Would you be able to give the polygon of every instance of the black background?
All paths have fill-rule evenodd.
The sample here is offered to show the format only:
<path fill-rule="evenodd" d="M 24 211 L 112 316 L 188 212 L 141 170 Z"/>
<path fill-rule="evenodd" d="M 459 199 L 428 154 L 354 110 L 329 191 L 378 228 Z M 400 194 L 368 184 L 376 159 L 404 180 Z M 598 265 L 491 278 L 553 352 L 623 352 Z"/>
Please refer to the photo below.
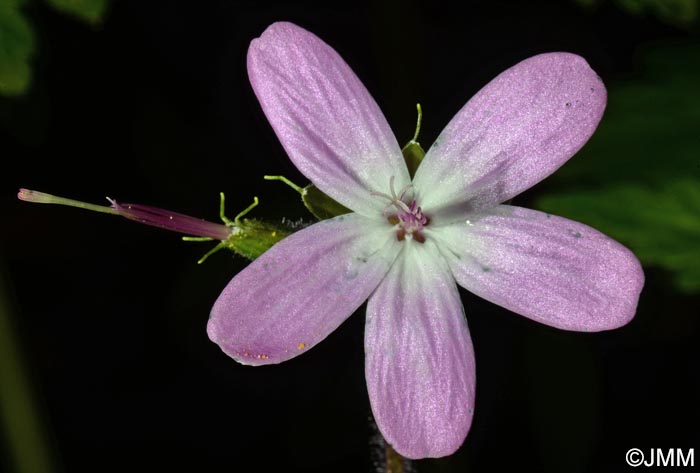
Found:
<path fill-rule="evenodd" d="M 181 242 L 176 235 L 111 217 L 65 208 L 31 205 L 15 200 L 16 188 L 25 187 L 98 203 L 105 195 L 217 220 L 218 191 L 226 191 L 230 217 L 259 195 L 262 203 L 253 216 L 269 219 L 309 217 L 289 188 L 262 180 L 263 174 L 283 174 L 304 185 L 305 181 L 289 162 L 260 109 L 246 78 L 245 55 L 249 42 L 274 21 L 290 20 L 316 33 L 341 53 L 379 103 L 401 144 L 413 135 L 416 101 L 424 106 L 422 141 L 427 147 L 466 100 L 500 71 L 538 52 L 561 50 L 582 54 L 606 82 L 636 75 L 638 47 L 661 40 L 694 41 L 695 34 L 668 26 L 651 16 L 632 16 L 609 4 L 590 12 L 571 2 L 469 2 L 459 8 L 444 2 L 325 2 L 115 1 L 100 28 L 92 28 L 34 2 L 27 11 L 39 34 L 33 88 L 23 99 L 2 99 L 2 233 L 0 267 L 13 302 L 15 330 L 58 469 L 65 471 L 248 471 L 371 472 L 370 443 L 373 435 L 363 369 L 364 308 L 310 353 L 278 366 L 254 368 L 237 365 L 208 340 L 205 330 L 209 309 L 223 286 L 247 261 L 221 252 L 199 267 L 195 262 L 209 247 L 205 244 Z M 522 470 L 553 472 L 625 471 L 624 454 L 631 447 L 695 448 L 699 463 L 698 297 L 676 295 L 663 272 L 646 267 L 647 282 L 636 319 L 624 329 L 598 334 L 563 332 L 524 319 L 462 291 L 477 356 L 477 403 L 473 427 L 463 447 L 452 457 L 415 463 L 419 472 Z M 538 186 L 517 198 L 515 204 L 527 207 L 542 188 Z"/>

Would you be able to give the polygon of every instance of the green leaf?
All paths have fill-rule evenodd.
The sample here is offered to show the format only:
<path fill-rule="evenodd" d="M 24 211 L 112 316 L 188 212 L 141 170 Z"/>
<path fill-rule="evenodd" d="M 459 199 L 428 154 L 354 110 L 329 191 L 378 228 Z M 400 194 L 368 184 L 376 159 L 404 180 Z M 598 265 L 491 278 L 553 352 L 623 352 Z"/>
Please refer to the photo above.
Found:
<path fill-rule="evenodd" d="M 700 81 L 700 65 L 695 59 L 700 56 L 700 46 L 676 46 L 647 51 L 644 55 L 645 70 L 640 78 L 610 85 L 608 110 L 601 124 L 591 140 L 577 156 L 542 185 L 551 192 L 535 203 L 542 210 L 584 222 L 623 242 L 647 265 L 663 267 L 673 273 L 674 281 L 681 290 L 691 292 L 700 291 L 700 170 L 700 141 L 697 136 L 700 119 L 700 97 L 697 93 L 697 85 Z"/>
<path fill-rule="evenodd" d="M 110 0 L 46 0 L 50 5 L 57 10 L 75 17 L 92 25 L 97 25 L 101 23 L 105 14 Z"/>
<path fill-rule="evenodd" d="M 31 70 L 30 63 L 35 47 L 34 33 L 30 25 L 19 9 L 21 1 L 13 0 L 3 0 L 0 4 L 0 94 L 11 96 L 21 95 L 27 90 L 31 82 Z"/>
<path fill-rule="evenodd" d="M 320 220 L 328 219 L 340 215 L 349 213 L 352 211 L 325 194 L 312 184 L 310 184 L 304 188 L 301 194 L 303 203 L 314 216 Z"/>

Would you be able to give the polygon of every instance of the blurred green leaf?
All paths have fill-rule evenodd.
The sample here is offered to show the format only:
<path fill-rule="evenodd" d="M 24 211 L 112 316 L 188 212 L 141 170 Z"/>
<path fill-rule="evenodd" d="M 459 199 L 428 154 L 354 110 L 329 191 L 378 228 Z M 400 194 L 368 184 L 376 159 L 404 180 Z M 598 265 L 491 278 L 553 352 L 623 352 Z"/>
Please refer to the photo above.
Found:
<path fill-rule="evenodd" d="M 0 95 L 15 96 L 24 94 L 28 89 L 31 82 L 32 71 L 30 63 L 35 49 L 35 36 L 32 26 L 20 10 L 26 0 L 0 0 Z M 75 17 L 92 25 L 96 25 L 101 23 L 108 6 L 109 0 L 47 0 L 47 3 L 57 10 Z"/>
<path fill-rule="evenodd" d="M 663 183 L 663 187 L 655 189 L 635 185 L 613 186 L 603 190 L 584 191 L 541 198 L 537 203 L 540 208 L 584 222 L 628 244 L 643 263 L 663 267 L 673 272 L 678 287 L 686 292 L 700 291 L 700 179 L 688 179 Z"/>
<path fill-rule="evenodd" d="M 615 0 L 615 2 L 620 8 L 629 13 L 637 15 L 652 14 L 664 22 L 679 27 L 687 28 L 693 24 L 698 18 L 699 6 L 700 0 Z M 574 0 L 579 4 L 587 8 L 595 7 L 609 0 Z"/>
<path fill-rule="evenodd" d="M 656 16 L 661 20 L 677 26 L 688 26 L 697 19 L 698 13 L 698 0 L 617 0 L 618 5 L 629 12 L 637 14 L 651 13 Z"/>
<path fill-rule="evenodd" d="M 1 0 L 0 5 L 0 94 L 11 96 L 20 95 L 28 89 L 31 79 L 31 72 L 30 61 L 34 51 L 34 33 L 29 23 L 20 11 L 21 1 L 17 0 Z"/>
<path fill-rule="evenodd" d="M 644 71 L 641 78 L 611 85 L 609 89 L 609 106 L 603 121 L 591 140 L 578 155 L 544 184 L 551 192 L 536 202 L 537 208 L 584 222 L 623 242 L 633 250 L 644 264 L 659 266 L 671 271 L 679 288 L 686 291 L 700 291 L 700 161 L 700 141 L 698 125 L 700 121 L 700 95 L 697 90 L 700 79 L 700 46 L 672 46 L 650 51 L 644 55 Z"/>
<path fill-rule="evenodd" d="M 4 439 L 3 454 L 0 464 L 17 473 L 30 473 L 63 471 L 56 463 L 57 458 L 51 440 L 46 414 L 33 389 L 26 363 L 22 355 L 22 349 L 14 321 L 18 315 L 13 309 L 12 290 L 5 277 L 3 260 L 0 254 L 0 437 Z"/>
<path fill-rule="evenodd" d="M 47 2 L 57 10 L 76 17 L 93 25 L 100 24 L 106 12 L 110 0 L 47 0 Z"/>
<path fill-rule="evenodd" d="M 700 95 L 697 88 L 700 83 L 700 46 L 671 46 L 646 52 L 643 57 L 642 77 L 616 83 L 608 84 L 608 107 L 600 125 L 591 139 L 575 158 L 560 169 L 549 184 L 555 181 L 562 187 L 597 187 L 613 184 L 621 179 L 631 182 L 653 184 L 665 179 L 673 179 L 689 175 L 700 176 L 700 160 L 698 154 L 700 143 L 698 128 L 700 121 Z"/>

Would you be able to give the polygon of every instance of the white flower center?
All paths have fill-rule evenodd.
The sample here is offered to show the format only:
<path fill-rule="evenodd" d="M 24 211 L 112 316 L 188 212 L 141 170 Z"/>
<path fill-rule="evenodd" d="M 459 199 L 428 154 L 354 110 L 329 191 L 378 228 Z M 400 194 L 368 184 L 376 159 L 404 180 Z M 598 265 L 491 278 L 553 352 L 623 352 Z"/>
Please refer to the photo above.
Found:
<path fill-rule="evenodd" d="M 412 183 L 406 186 L 397 194 L 394 188 L 394 176 L 390 177 L 390 195 L 378 192 L 372 192 L 372 195 L 380 197 L 388 201 L 383 211 L 383 214 L 391 225 L 394 226 L 397 232 L 397 239 L 400 241 L 410 238 L 422 243 L 426 240 L 422 231 L 425 226 L 429 224 L 429 218 L 423 212 L 421 208 L 413 198 L 407 199 L 407 193 L 413 189 Z"/>

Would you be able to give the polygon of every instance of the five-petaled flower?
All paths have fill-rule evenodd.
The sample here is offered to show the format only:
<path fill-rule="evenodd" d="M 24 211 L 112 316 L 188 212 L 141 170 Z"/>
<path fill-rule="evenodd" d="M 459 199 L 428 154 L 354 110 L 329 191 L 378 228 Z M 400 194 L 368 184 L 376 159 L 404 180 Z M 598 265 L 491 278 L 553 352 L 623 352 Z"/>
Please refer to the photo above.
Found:
<path fill-rule="evenodd" d="M 457 285 L 516 313 L 557 328 L 591 332 L 621 327 L 634 316 L 644 277 L 639 262 L 627 248 L 586 225 L 541 212 L 502 204 L 551 174 L 581 148 L 594 131 L 604 111 L 607 93 L 600 79 L 582 58 L 568 53 L 549 53 L 531 57 L 503 72 L 476 94 L 455 116 L 428 151 L 412 181 L 397 142 L 379 107 L 350 68 L 333 49 L 309 32 L 290 23 L 275 23 L 250 44 L 247 61 L 250 80 L 263 110 L 291 160 L 318 188 L 354 212 L 314 224 L 282 240 L 231 280 L 214 305 L 208 325 L 209 337 L 237 362 L 254 365 L 277 363 L 293 358 L 319 343 L 368 299 L 365 336 L 366 378 L 372 410 L 381 433 L 397 451 L 408 458 L 437 457 L 451 454 L 463 443 L 472 421 L 475 392 L 475 365 L 471 339 Z"/>

